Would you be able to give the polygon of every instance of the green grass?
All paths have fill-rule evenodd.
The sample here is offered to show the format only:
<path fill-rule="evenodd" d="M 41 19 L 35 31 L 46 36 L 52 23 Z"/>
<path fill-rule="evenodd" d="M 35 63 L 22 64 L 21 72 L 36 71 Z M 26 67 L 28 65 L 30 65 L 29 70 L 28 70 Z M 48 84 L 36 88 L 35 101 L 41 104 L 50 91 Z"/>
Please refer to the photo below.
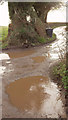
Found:
<path fill-rule="evenodd" d="M 38 42 L 41 43 L 48 43 L 56 39 L 56 35 L 53 33 L 52 37 L 48 37 L 48 35 L 46 38 L 40 37 L 38 37 Z"/>
<path fill-rule="evenodd" d="M 7 38 L 6 40 L 8 33 L 8 27 L 6 26 L 0 26 L 0 48 L 6 48 L 8 46 L 7 42 Z"/>
<path fill-rule="evenodd" d="M 52 37 L 49 37 L 45 40 L 48 41 L 50 41 L 48 42 L 55 40 L 56 39 L 56 35 L 53 33 Z"/>
<path fill-rule="evenodd" d="M 56 66 L 54 67 L 53 72 L 53 73 L 58 80 L 61 80 L 65 89 L 68 89 L 68 70 L 66 70 L 66 63 L 65 62 L 61 62 Z"/>
<path fill-rule="evenodd" d="M 41 37 L 38 37 L 38 42 L 43 43 L 45 43 L 46 39 L 45 41 L 45 38 Z"/>

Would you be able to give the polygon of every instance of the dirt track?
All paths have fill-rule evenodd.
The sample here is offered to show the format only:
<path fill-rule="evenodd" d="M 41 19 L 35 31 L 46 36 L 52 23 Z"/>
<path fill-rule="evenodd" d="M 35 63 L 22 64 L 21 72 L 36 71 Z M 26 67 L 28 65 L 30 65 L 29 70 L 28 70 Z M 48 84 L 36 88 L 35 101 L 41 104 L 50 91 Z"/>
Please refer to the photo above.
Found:
<path fill-rule="evenodd" d="M 5 51 L 1 55 L 2 60 L 3 58 L 3 66 L 1 75 L 3 75 L 2 84 L 3 82 L 3 91 L 2 89 L 3 97 L 3 101 L 2 105 L 3 109 L 3 118 L 41 118 L 39 117 L 46 118 L 57 118 L 60 116 L 63 118 L 65 118 L 65 111 L 64 106 L 61 99 L 61 95 L 58 87 L 57 84 L 52 81 L 49 75 L 49 68 L 59 60 L 59 57 L 61 57 L 61 54 L 59 54 L 59 48 L 63 50 L 62 52 L 66 51 L 65 50 L 65 44 L 64 40 L 66 39 L 65 36 L 65 32 L 64 27 L 59 27 L 61 28 L 56 28 L 54 32 L 57 34 L 57 38 L 55 42 L 51 43 L 50 45 L 32 48 L 24 50 L 21 49 Z M 25 98 L 25 102 L 24 100 Z M 17 91 L 18 90 L 20 91 Z"/>

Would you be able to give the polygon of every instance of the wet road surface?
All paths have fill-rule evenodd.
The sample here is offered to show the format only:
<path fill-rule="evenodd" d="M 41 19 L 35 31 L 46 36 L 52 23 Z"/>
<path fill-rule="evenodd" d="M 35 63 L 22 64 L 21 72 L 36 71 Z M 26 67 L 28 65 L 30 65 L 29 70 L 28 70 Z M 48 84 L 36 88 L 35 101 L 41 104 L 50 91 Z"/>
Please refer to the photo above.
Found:
<path fill-rule="evenodd" d="M 28 118 L 41 118 L 39 117 L 46 118 L 58 118 L 59 116 L 60 115 L 63 119 L 66 116 L 64 106 L 62 101 L 60 92 L 58 87 L 57 84 L 52 81 L 49 76 L 49 68 L 56 62 L 61 58 L 62 58 L 65 52 L 66 42 L 66 36 L 65 27 L 61 27 L 57 28 L 53 31 L 56 33 L 57 37 L 56 41 L 46 46 L 46 45 L 39 47 L 32 48 L 24 50 L 22 49 L 2 51 L 4 52 L 0 54 L 0 62 L 2 59 L 2 66 L 0 66 L 0 73 L 2 77 L 2 81 L 3 87 L 2 92 L 3 100 L 2 104 L 3 110 L 3 118 Z"/>

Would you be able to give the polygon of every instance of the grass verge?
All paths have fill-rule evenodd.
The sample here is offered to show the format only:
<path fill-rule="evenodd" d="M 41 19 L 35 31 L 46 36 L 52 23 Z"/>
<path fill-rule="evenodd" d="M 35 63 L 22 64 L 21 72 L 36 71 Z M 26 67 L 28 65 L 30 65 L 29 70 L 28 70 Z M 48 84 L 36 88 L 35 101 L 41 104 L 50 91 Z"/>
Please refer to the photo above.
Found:
<path fill-rule="evenodd" d="M 50 37 L 46 36 L 46 38 L 40 37 L 38 37 L 38 42 L 41 43 L 48 43 L 54 41 L 56 39 L 56 35 L 53 33 L 52 37 Z"/>
<path fill-rule="evenodd" d="M 66 70 L 66 63 L 64 59 L 63 61 L 62 61 L 55 66 L 53 68 L 53 72 L 52 70 L 53 74 L 52 72 L 54 79 L 56 79 L 59 84 L 64 87 L 65 91 L 66 90 L 68 89 L 68 70 Z"/>
<path fill-rule="evenodd" d="M 8 44 L 8 42 L 6 38 L 7 38 L 8 32 L 8 27 L 6 26 L 0 26 L 0 48 L 4 48 L 3 49 L 7 48 Z"/>

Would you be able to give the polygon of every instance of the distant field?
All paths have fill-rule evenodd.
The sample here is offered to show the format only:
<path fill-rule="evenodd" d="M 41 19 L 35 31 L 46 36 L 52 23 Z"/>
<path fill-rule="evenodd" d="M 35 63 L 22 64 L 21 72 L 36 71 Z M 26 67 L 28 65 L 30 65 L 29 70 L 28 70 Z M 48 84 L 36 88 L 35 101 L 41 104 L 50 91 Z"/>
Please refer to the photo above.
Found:
<path fill-rule="evenodd" d="M 6 39 L 6 38 L 8 34 L 8 27 L 6 26 L 0 26 L 0 48 L 5 48 L 7 46 Z"/>
<path fill-rule="evenodd" d="M 3 40 L 5 40 L 6 36 L 7 38 L 8 32 L 8 27 L 6 26 L 0 26 L 0 41 Z"/>

